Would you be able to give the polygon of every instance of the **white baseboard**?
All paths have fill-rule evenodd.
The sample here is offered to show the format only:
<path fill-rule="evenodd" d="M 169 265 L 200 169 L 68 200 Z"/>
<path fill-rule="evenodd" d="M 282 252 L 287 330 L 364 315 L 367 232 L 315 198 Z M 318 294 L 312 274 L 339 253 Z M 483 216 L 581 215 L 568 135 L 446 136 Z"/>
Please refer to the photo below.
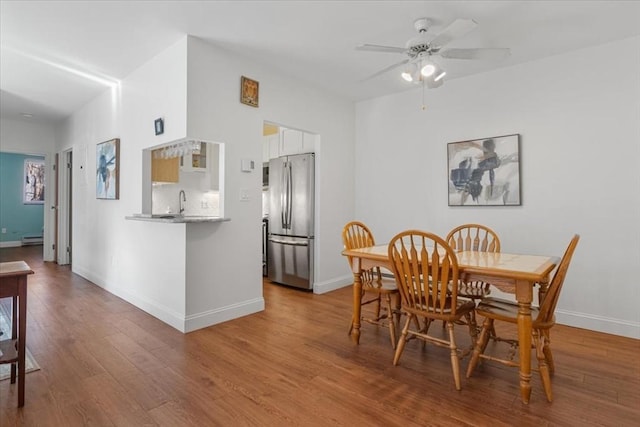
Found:
<path fill-rule="evenodd" d="M 20 241 L 7 241 L 3 242 L 0 242 L 0 248 L 14 247 L 18 247 L 22 246 L 22 242 Z"/>
<path fill-rule="evenodd" d="M 317 294 L 322 294 L 348 286 L 352 285 L 353 281 L 353 275 L 349 273 L 349 275 L 336 278 L 329 281 L 321 282 L 314 282 L 313 292 Z"/>
<path fill-rule="evenodd" d="M 258 312 L 263 311 L 265 307 L 264 298 L 260 297 L 253 300 L 245 301 L 205 312 L 185 316 L 165 306 L 140 295 L 130 292 L 122 288 L 109 285 L 103 286 L 97 283 L 105 282 L 81 269 L 73 269 L 75 273 L 85 278 L 97 286 L 135 306 L 148 313 L 183 333 L 191 332 L 203 328 L 244 316 Z"/>
<path fill-rule="evenodd" d="M 241 317 L 259 312 L 264 310 L 265 306 L 264 298 L 263 297 L 252 300 L 245 301 L 228 306 L 219 308 L 205 312 L 186 316 L 185 321 L 185 327 L 183 332 L 190 332 Z"/>
<path fill-rule="evenodd" d="M 596 331 L 614 335 L 622 336 L 636 339 L 640 339 L 640 322 L 636 322 L 576 312 L 572 312 L 563 310 L 556 310 L 555 314 L 557 323 L 578 328 Z"/>

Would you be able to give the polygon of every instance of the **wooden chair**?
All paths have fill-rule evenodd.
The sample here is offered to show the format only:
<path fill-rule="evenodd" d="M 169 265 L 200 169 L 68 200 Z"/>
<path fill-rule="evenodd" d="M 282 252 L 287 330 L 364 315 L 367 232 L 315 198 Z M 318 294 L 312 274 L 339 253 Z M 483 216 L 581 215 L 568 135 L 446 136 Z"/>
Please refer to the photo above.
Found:
<path fill-rule="evenodd" d="M 448 234 L 445 239 L 454 251 L 500 252 L 500 240 L 497 234 L 489 227 L 479 224 L 463 224 L 452 229 Z M 463 274 L 458 289 L 458 297 L 468 298 L 473 300 L 475 304 L 481 299 L 487 297 L 490 293 L 490 283 L 482 281 L 468 281 Z M 473 323 L 476 324 L 475 312 L 472 316 Z M 495 337 L 495 333 L 491 331 L 491 338 Z"/>
<path fill-rule="evenodd" d="M 469 332 L 474 343 L 477 332 L 471 321 L 471 314 L 476 306 L 471 300 L 458 300 L 457 295 L 459 276 L 457 258 L 453 250 L 444 239 L 431 233 L 415 230 L 409 230 L 400 233 L 393 238 L 389 244 L 389 257 L 402 300 L 402 311 L 408 315 L 400 337 L 393 361 L 394 365 L 398 364 L 407 339 L 416 338 L 450 349 L 451 362 L 456 389 L 461 390 L 459 359 L 466 353 L 458 351 L 454 333 L 454 323 L 465 317 L 469 326 Z M 445 322 L 448 330 L 448 340 L 427 334 L 433 320 L 441 320 Z M 424 326 L 417 328 L 410 328 L 411 324 L 420 325 L 418 318 L 424 319 Z"/>
<path fill-rule="evenodd" d="M 385 326 L 385 320 L 389 331 L 392 347 L 396 349 L 396 324 L 399 320 L 400 314 L 400 302 L 397 287 L 393 279 L 383 277 L 379 267 L 363 271 L 361 275 L 362 289 L 360 300 L 361 307 L 371 304 L 375 304 L 373 317 L 367 317 L 362 310 L 361 321 L 380 326 Z M 369 228 L 360 221 L 351 221 L 343 227 L 342 237 L 345 249 L 351 249 L 371 246 L 375 245 L 375 239 Z M 349 336 L 353 329 L 354 319 L 352 319 L 349 331 Z M 351 266 L 352 260 L 350 256 L 348 260 Z M 394 296 L 394 305 L 392 306 L 392 296 Z"/>
<path fill-rule="evenodd" d="M 451 230 L 445 239 L 454 251 L 500 252 L 500 241 L 498 236 L 493 230 L 486 226 L 478 224 L 463 224 Z M 458 296 L 478 300 L 490 295 L 490 284 L 482 281 L 476 281 L 470 282 L 461 277 L 462 280 L 458 289 Z"/>
<path fill-rule="evenodd" d="M 572 257 L 579 240 L 579 235 L 574 235 L 555 272 L 543 301 L 541 301 L 539 308 L 532 307 L 532 337 L 538 363 L 538 368 L 548 401 L 552 401 L 552 393 L 550 375 L 554 373 L 555 368 L 550 346 L 549 332 L 555 323 L 554 313 L 568 268 Z M 481 300 L 477 308 L 477 313 L 485 318 L 480 335 L 475 345 L 471 359 L 469 363 L 466 376 L 469 378 L 477 365 L 480 358 L 496 361 L 505 365 L 516 367 L 520 365 L 513 361 L 512 357 L 508 359 L 503 359 L 484 354 L 489 338 L 489 332 L 493 327 L 495 320 L 517 324 L 518 305 L 516 303 L 495 298 L 486 298 Z M 509 341 L 517 345 L 517 341 L 509 340 L 500 341 Z M 510 356 L 515 355 L 515 351 L 511 350 Z"/>

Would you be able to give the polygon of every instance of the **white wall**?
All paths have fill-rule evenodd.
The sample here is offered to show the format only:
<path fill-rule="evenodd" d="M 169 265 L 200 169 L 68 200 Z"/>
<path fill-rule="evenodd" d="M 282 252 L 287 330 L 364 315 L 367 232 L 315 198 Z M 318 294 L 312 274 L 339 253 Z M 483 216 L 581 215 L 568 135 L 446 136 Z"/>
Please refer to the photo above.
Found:
<path fill-rule="evenodd" d="M 73 149 L 73 220 L 72 265 L 73 271 L 150 312 L 178 328 L 182 328 L 185 312 L 184 294 L 176 294 L 178 284 L 185 284 L 185 240 L 186 232 L 184 224 L 152 224 L 124 220 L 126 216 L 142 210 L 142 151 L 146 148 L 186 136 L 186 65 L 187 41 L 185 37 L 154 58 L 123 80 L 119 88 L 107 91 L 74 114 L 55 130 L 58 151 Z M 96 200 L 96 144 L 113 138 L 120 138 L 120 200 Z M 154 132 L 154 120 L 159 117 L 165 117 L 165 134 L 158 136 Z M 172 263 L 156 262 L 163 258 L 173 259 Z"/>
<path fill-rule="evenodd" d="M 445 235 L 453 226 L 467 222 L 485 223 L 500 234 L 503 251 L 561 255 L 575 232 L 581 236 L 559 303 L 557 316 L 559 323 L 616 334 L 640 338 L 640 287 L 637 282 L 640 272 L 640 66 L 640 37 L 626 40 L 449 82 L 426 93 L 427 110 L 421 110 L 421 91 L 417 90 L 358 103 L 356 110 L 356 217 L 371 226 L 378 241 L 385 242 L 401 230 L 416 227 Z M 514 133 L 521 134 L 521 163 L 522 207 L 447 207 L 447 143 Z"/>
<path fill-rule="evenodd" d="M 321 140 L 316 155 L 317 192 L 315 293 L 323 293 L 351 282 L 351 275 L 344 274 L 345 260 L 340 254 L 342 246 L 340 234 L 342 226 L 353 217 L 353 194 L 354 104 L 319 89 L 307 86 L 290 77 L 195 38 L 189 38 L 189 95 L 188 130 L 189 136 L 225 143 L 226 175 L 225 217 L 231 217 L 231 222 L 222 225 L 211 245 L 216 248 L 224 248 L 225 253 L 238 255 L 212 258 L 211 264 L 219 277 L 231 283 L 245 283 L 261 293 L 262 169 L 263 122 L 267 121 L 305 130 L 320 135 Z M 241 75 L 260 81 L 259 109 L 239 103 L 239 101 Z M 257 168 L 251 173 L 240 172 L 241 159 L 253 160 Z M 238 200 L 241 189 L 249 190 L 251 199 L 247 202 Z M 231 285 L 228 292 L 245 292 Z"/>
<path fill-rule="evenodd" d="M 108 91 L 77 112 L 57 130 L 58 151 L 74 148 L 73 206 L 73 271 L 155 315 L 178 329 L 188 331 L 204 325 L 227 320 L 262 306 L 261 199 L 262 128 L 264 120 L 286 124 L 320 134 L 322 139 L 318 153 L 318 201 L 316 253 L 316 292 L 324 292 L 351 282 L 350 275 L 344 273 L 346 262 L 341 255 L 340 231 L 344 223 L 352 218 L 354 206 L 352 169 L 355 113 L 353 103 L 304 85 L 275 71 L 193 38 L 185 37 L 123 80 L 120 90 Z M 161 224 L 124 220 L 126 216 L 143 210 L 142 149 L 185 137 L 225 143 L 225 215 L 232 221 L 213 224 Z M 121 138 L 120 175 L 120 199 L 116 201 L 96 200 L 95 195 L 95 144 L 116 137 Z M 240 75 L 246 75 L 260 81 L 260 109 L 239 103 Z M 253 159 L 258 168 L 252 173 L 240 172 L 240 159 Z M 155 137 L 153 123 L 158 116 L 165 119 L 165 135 Z M 196 284 L 196 291 L 181 296 L 175 293 L 186 282 Z M 240 189 L 249 190 L 249 202 L 239 202 Z M 193 265 L 206 265 L 207 269 L 193 269 Z"/>
<path fill-rule="evenodd" d="M 48 261 L 53 261 L 53 251 L 52 246 L 54 238 L 54 226 L 55 212 L 51 208 L 55 202 L 53 196 L 55 192 L 55 181 L 53 172 L 55 139 L 54 126 L 48 124 L 34 123 L 24 120 L 0 119 L 0 151 L 4 152 L 43 156 L 45 157 L 46 170 L 45 179 L 45 196 L 43 225 L 45 230 L 43 238 L 43 260 Z"/>

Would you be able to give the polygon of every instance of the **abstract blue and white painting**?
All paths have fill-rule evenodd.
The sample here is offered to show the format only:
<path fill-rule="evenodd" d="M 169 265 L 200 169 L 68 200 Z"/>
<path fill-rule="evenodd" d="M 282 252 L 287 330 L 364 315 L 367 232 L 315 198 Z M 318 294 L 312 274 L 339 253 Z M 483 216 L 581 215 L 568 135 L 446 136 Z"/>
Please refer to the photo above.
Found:
<path fill-rule="evenodd" d="M 448 202 L 450 206 L 514 206 L 521 205 L 520 180 L 519 134 L 448 143 Z"/>
<path fill-rule="evenodd" d="M 96 197 L 99 199 L 109 199 L 114 200 L 119 198 L 119 139 L 112 140 L 97 144 L 96 153 Z"/>

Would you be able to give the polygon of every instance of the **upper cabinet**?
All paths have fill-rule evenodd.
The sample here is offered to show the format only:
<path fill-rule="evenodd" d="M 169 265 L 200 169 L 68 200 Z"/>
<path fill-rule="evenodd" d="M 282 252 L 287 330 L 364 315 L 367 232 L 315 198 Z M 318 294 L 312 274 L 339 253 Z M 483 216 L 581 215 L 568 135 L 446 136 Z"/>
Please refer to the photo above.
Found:
<path fill-rule="evenodd" d="M 152 155 L 152 164 L 151 168 L 152 172 L 152 182 L 172 182 L 176 183 L 179 182 L 179 157 L 169 158 L 161 158 L 160 153 L 159 155 L 160 150 L 153 150 Z"/>
<path fill-rule="evenodd" d="M 211 159 L 208 159 L 209 144 L 205 142 L 199 142 L 199 148 L 187 154 L 183 155 L 180 159 L 180 165 L 182 170 L 186 172 L 206 172 Z"/>
<path fill-rule="evenodd" d="M 294 129 L 280 128 L 278 133 L 265 135 L 263 139 L 263 162 L 267 162 L 271 159 L 283 156 L 315 152 L 315 147 L 316 135 Z"/>
<path fill-rule="evenodd" d="M 280 136 L 280 143 L 279 156 L 282 156 L 315 152 L 315 135 L 305 132 L 293 129 L 283 129 Z"/>

